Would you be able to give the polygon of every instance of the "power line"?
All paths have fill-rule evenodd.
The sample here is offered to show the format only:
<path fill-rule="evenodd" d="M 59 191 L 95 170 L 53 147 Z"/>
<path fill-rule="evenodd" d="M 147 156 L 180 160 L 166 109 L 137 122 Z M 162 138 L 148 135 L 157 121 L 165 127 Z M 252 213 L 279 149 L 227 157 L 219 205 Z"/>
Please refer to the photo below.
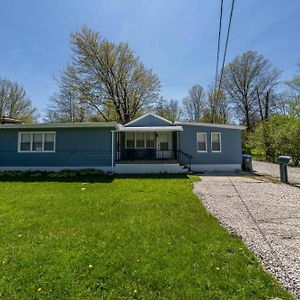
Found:
<path fill-rule="evenodd" d="M 220 78 L 219 83 L 217 96 L 219 94 L 221 86 L 222 80 L 224 69 L 225 63 L 227 52 L 229 38 L 231 26 L 232 19 L 233 13 L 234 8 L 235 0 L 232 0 L 232 3 L 231 8 L 229 21 L 228 26 L 226 39 L 224 52 L 222 65 Z"/>
<path fill-rule="evenodd" d="M 220 43 L 221 35 L 222 25 L 223 7 L 223 0 L 221 0 L 220 10 L 219 27 L 218 37 L 217 52 L 216 65 L 215 82 L 215 90 L 216 90 L 218 78 L 219 61 Z"/>

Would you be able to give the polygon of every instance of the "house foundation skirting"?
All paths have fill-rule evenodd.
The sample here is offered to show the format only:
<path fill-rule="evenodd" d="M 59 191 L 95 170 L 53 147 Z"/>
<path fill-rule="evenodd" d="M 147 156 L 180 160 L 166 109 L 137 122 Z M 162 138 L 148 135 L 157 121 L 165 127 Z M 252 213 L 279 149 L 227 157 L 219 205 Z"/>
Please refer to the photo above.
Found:
<path fill-rule="evenodd" d="M 194 172 L 237 172 L 241 171 L 241 164 L 192 164 L 191 166 L 191 170 Z"/>
<path fill-rule="evenodd" d="M 162 164 L 143 164 L 139 163 L 137 164 L 116 164 L 114 168 L 114 172 L 116 173 L 125 174 L 133 174 L 162 173 L 183 173 L 187 172 L 187 169 L 185 169 L 178 164 Z"/>

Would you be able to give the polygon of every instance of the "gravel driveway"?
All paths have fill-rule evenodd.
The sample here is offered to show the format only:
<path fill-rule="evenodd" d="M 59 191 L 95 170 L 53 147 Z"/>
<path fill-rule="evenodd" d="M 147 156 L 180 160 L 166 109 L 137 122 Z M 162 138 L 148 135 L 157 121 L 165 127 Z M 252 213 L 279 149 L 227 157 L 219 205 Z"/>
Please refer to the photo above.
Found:
<path fill-rule="evenodd" d="M 279 165 L 272 163 L 256 161 L 253 161 L 253 170 L 258 173 L 261 174 L 268 174 L 274 177 L 279 177 Z M 292 183 L 300 183 L 300 168 L 290 167 L 288 167 L 288 173 L 289 181 Z"/>
<path fill-rule="evenodd" d="M 219 219 L 222 225 L 229 229 L 231 233 L 241 236 L 244 241 L 247 245 L 261 260 L 265 268 L 272 273 L 289 290 L 294 294 L 297 299 L 300 299 L 300 189 L 289 185 L 272 183 L 249 177 L 229 176 L 201 176 L 202 181 L 195 183 L 194 190 L 208 210 Z"/>

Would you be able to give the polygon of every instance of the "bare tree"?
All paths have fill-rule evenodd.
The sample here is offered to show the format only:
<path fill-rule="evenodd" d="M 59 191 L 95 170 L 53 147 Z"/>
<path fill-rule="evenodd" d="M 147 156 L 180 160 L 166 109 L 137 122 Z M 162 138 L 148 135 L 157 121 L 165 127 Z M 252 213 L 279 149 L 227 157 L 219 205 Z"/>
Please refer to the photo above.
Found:
<path fill-rule="evenodd" d="M 227 98 L 224 91 L 222 89 L 218 90 L 217 91 L 212 88 L 210 88 L 208 94 L 208 104 L 206 112 L 204 117 L 203 118 L 204 121 L 207 121 L 213 123 L 219 123 L 224 124 L 228 123 L 229 119 L 229 113 L 230 109 Z"/>
<path fill-rule="evenodd" d="M 291 79 L 292 80 L 286 81 L 286 83 L 295 93 L 299 95 L 300 93 L 300 75 L 296 75 Z M 298 72 L 300 72 L 300 62 L 297 64 L 299 69 Z"/>
<path fill-rule="evenodd" d="M 226 92 L 231 103 L 236 110 L 242 121 L 246 126 L 248 132 L 252 129 L 257 119 L 261 117 L 261 120 L 268 118 L 271 110 L 274 99 L 274 89 L 278 82 L 279 73 L 278 70 L 274 69 L 268 59 L 254 51 L 248 51 L 234 58 L 232 62 L 227 65 L 224 71 L 222 86 Z"/>
<path fill-rule="evenodd" d="M 75 86 L 72 78 L 74 70 L 71 66 L 69 66 L 61 73 L 59 78 L 54 78 L 57 83 L 59 87 L 58 92 L 53 95 L 50 99 L 45 120 L 49 122 L 81 122 L 89 120 L 92 116 L 91 109 L 80 100 L 80 95 L 77 90 Z"/>
<path fill-rule="evenodd" d="M 134 54 L 127 44 L 122 43 L 118 44 L 113 43 L 101 38 L 100 34 L 85 27 L 79 32 L 71 33 L 71 40 L 73 56 L 71 64 L 62 75 L 66 77 L 64 80 L 79 96 L 80 102 L 93 109 L 95 113 L 105 120 L 111 120 L 112 116 L 122 123 L 126 123 L 139 114 L 140 112 L 149 108 L 154 104 L 158 97 L 159 85 L 159 80 L 157 76 L 153 74 L 151 70 L 145 68 L 141 61 Z"/>
<path fill-rule="evenodd" d="M 183 115 L 183 112 L 179 104 L 178 100 L 171 99 L 169 102 L 169 117 L 167 119 L 173 122 L 181 120 Z"/>
<path fill-rule="evenodd" d="M 188 96 L 183 99 L 183 103 L 184 111 L 186 116 L 189 121 L 198 122 L 200 121 L 204 114 L 206 110 L 207 105 L 206 100 L 206 95 L 204 89 L 199 85 L 195 85 L 190 88 L 188 92 Z"/>
<path fill-rule="evenodd" d="M 183 115 L 183 112 L 177 100 L 172 99 L 169 101 L 168 101 L 161 97 L 157 102 L 155 109 L 155 113 L 160 116 L 169 120 L 173 122 L 181 120 Z"/>
<path fill-rule="evenodd" d="M 16 82 L 13 82 L 9 80 L 0 78 L 0 117 L 5 116 L 22 120 L 24 122 L 29 122 L 36 121 L 38 117 L 36 108 L 33 107 L 31 100 L 27 96 L 24 88 Z"/>

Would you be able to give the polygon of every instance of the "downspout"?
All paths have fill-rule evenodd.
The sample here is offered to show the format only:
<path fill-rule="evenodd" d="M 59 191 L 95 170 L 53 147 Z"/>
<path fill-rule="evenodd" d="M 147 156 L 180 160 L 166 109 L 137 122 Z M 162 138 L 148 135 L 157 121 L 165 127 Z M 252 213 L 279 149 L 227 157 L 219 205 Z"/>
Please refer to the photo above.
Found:
<path fill-rule="evenodd" d="M 112 157 L 111 164 L 111 171 L 113 174 L 114 170 L 114 133 L 117 131 L 113 130 L 111 131 L 112 135 L 112 152 L 111 159 Z"/>

